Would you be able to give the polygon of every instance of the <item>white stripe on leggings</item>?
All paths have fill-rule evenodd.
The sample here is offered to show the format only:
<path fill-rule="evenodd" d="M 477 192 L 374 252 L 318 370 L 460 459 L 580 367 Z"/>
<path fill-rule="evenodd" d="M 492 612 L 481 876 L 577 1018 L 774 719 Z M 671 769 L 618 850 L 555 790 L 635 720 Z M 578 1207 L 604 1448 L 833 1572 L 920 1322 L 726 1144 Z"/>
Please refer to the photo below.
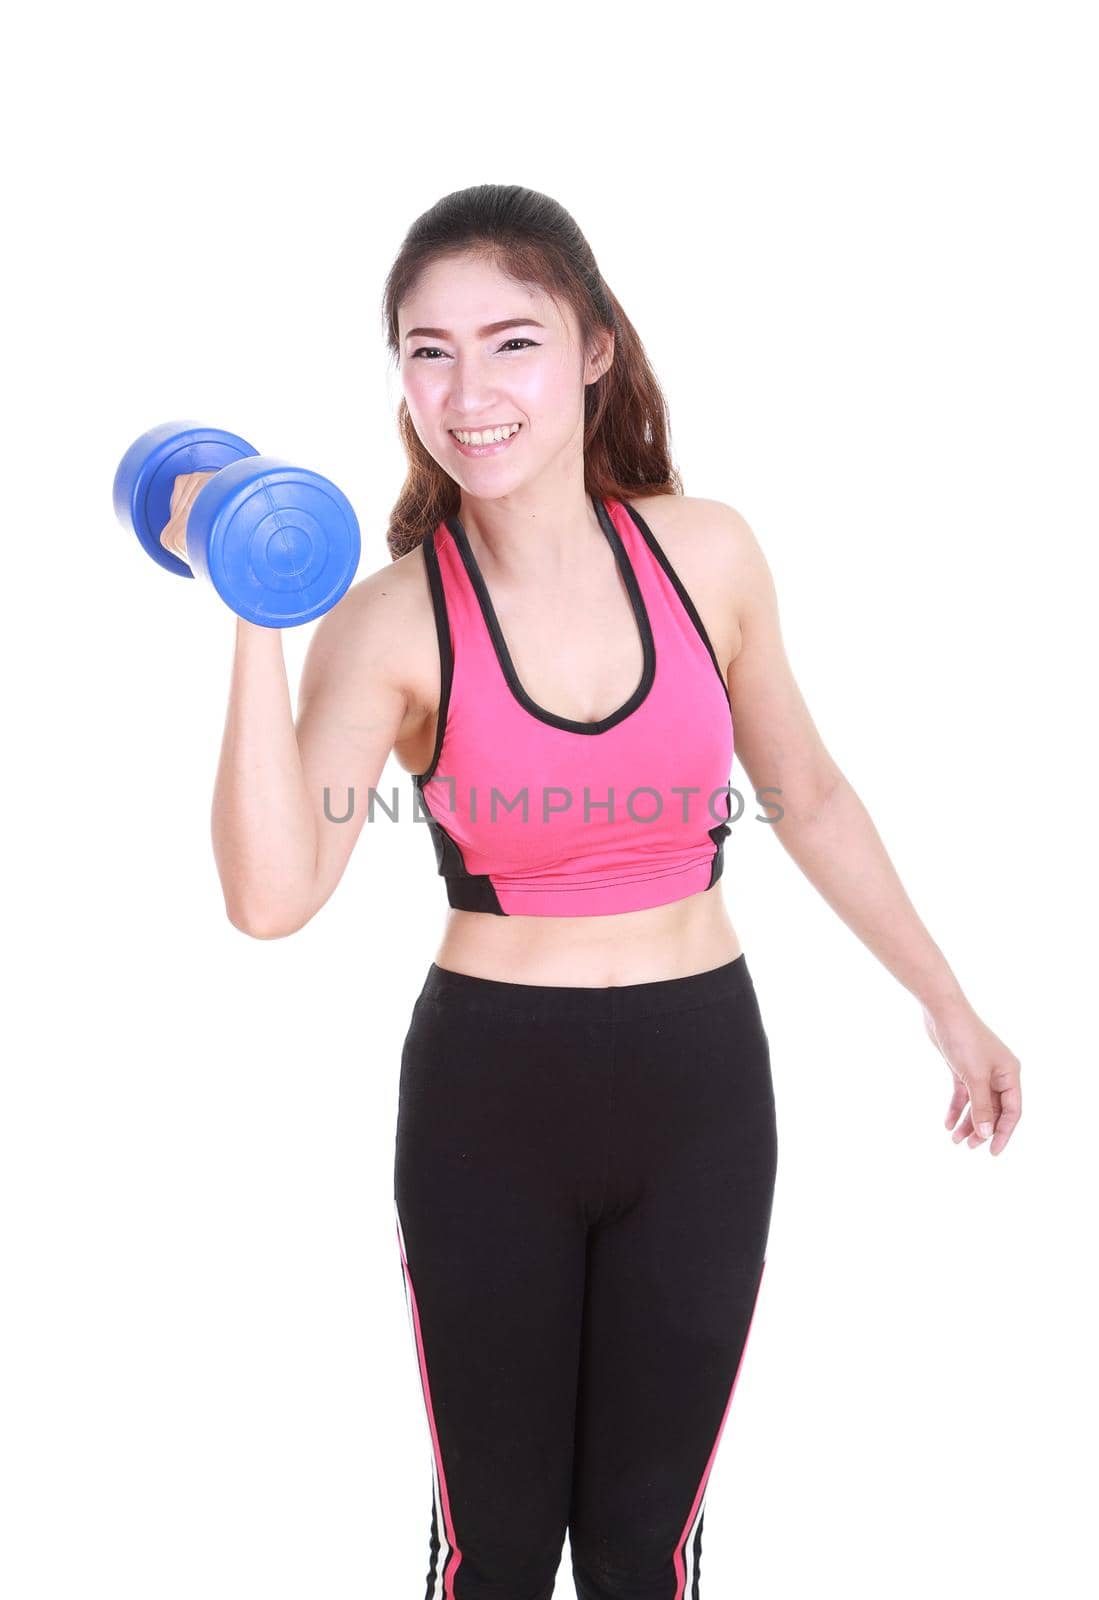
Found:
<path fill-rule="evenodd" d="M 706 1494 L 704 1493 L 695 1518 L 690 1528 L 684 1551 L 684 1600 L 696 1600 L 695 1591 L 695 1541 L 698 1529 L 701 1522 L 706 1502 Z"/>

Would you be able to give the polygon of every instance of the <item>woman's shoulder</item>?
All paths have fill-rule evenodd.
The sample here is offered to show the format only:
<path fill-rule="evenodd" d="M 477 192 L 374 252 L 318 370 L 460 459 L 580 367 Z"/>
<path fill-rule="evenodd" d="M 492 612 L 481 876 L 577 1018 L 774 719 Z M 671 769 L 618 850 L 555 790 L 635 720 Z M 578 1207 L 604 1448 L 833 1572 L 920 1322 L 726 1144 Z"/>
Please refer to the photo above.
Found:
<path fill-rule="evenodd" d="M 636 509 L 662 545 L 667 541 L 688 556 L 696 554 L 703 558 L 726 559 L 752 537 L 750 528 L 741 514 L 728 503 L 710 498 L 664 493 L 629 497 L 626 503 Z"/>
<path fill-rule="evenodd" d="M 760 556 L 754 532 L 739 511 L 728 503 L 714 499 L 673 494 L 631 496 L 626 503 L 638 511 L 673 566 L 693 594 L 695 584 L 704 590 L 727 589 L 730 598 L 735 597 L 745 577 Z"/>

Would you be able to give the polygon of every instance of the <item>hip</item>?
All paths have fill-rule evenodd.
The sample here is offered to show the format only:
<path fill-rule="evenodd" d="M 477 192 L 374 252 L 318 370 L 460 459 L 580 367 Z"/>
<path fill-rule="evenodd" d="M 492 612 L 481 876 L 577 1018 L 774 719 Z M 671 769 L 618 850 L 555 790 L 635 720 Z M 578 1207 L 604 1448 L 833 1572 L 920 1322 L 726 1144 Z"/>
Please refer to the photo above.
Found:
<path fill-rule="evenodd" d="M 768 1195 L 777 1159 L 777 1129 L 769 1045 L 744 952 L 732 960 L 688 975 L 617 985 L 541 985 L 468 975 L 431 964 L 416 1002 L 401 1056 L 396 1169 L 405 1197 L 471 1194 L 488 1205 L 534 1188 L 559 1197 L 583 1193 L 588 1216 L 602 1214 L 610 1194 L 623 1207 L 657 1186 L 728 1212 L 747 1191 Z"/>

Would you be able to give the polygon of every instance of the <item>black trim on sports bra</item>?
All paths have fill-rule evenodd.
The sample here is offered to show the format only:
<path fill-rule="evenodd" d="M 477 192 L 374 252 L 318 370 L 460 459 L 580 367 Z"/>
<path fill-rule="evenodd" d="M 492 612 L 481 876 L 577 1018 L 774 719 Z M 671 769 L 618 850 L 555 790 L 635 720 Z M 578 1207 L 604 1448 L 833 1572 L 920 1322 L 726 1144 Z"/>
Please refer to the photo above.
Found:
<path fill-rule="evenodd" d="M 529 714 L 549 725 L 585 735 L 597 735 L 625 720 L 644 702 L 655 680 L 656 654 L 651 624 L 638 581 L 623 543 L 603 502 L 593 494 L 592 500 L 602 529 L 611 547 L 626 587 L 643 646 L 644 659 L 641 679 L 628 700 L 605 718 L 591 722 L 578 721 L 550 712 L 532 700 L 518 677 L 490 595 L 459 517 L 455 514 L 445 519 L 445 525 L 451 533 L 475 593 L 498 660 L 512 695 Z"/>
<path fill-rule="evenodd" d="M 434 614 L 440 659 L 440 699 L 434 747 L 427 767 L 423 773 L 412 775 L 415 789 L 419 792 L 435 855 L 438 875 L 444 878 L 449 905 L 454 908 L 505 915 L 489 875 L 470 874 L 458 844 L 432 813 L 424 787 L 436 770 L 445 738 L 454 662 L 445 592 L 439 567 L 434 529 L 421 541 Z"/>
<path fill-rule="evenodd" d="M 440 698 L 434 747 L 427 767 L 423 773 L 415 775 L 417 783 L 421 785 L 430 779 L 436 769 L 445 735 L 453 673 L 453 655 L 445 593 L 435 545 L 435 529 L 422 539 L 422 547 L 431 596 L 440 656 Z"/>
<path fill-rule="evenodd" d="M 684 608 L 702 640 L 708 652 L 722 686 L 731 711 L 731 700 L 727 681 L 722 673 L 714 648 L 699 614 L 689 594 L 660 544 L 640 513 L 628 502 L 622 502 L 630 516 L 673 585 Z"/>

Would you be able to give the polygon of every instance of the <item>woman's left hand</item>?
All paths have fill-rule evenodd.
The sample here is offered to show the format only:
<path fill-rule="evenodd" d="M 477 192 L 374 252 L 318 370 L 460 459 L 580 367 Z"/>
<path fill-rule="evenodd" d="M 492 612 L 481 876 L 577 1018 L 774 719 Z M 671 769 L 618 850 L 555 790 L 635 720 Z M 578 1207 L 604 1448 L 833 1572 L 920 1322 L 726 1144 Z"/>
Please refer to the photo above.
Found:
<path fill-rule="evenodd" d="M 976 1148 L 990 1139 L 990 1153 L 997 1156 L 1004 1149 L 1021 1116 L 1020 1062 L 992 1030 L 985 1025 L 967 1002 L 960 1001 L 933 1010 L 923 1006 L 923 1019 L 928 1036 L 944 1058 L 954 1077 L 954 1090 L 945 1121 L 955 1143 L 965 1139 L 970 1148 Z M 965 1117 L 957 1122 L 964 1109 Z"/>

